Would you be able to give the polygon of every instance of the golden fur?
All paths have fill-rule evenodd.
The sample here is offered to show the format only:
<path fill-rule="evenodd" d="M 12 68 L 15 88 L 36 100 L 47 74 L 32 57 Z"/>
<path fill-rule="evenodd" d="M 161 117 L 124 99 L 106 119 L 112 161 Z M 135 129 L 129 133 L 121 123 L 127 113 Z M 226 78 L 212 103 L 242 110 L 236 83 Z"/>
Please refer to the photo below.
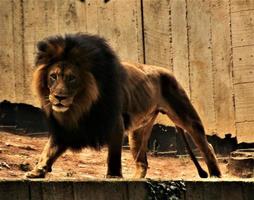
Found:
<path fill-rule="evenodd" d="M 185 92 L 173 76 L 164 68 L 142 64 L 120 63 L 114 54 L 100 37 L 85 35 L 72 35 L 65 38 L 60 37 L 47 39 L 39 47 L 40 52 L 37 56 L 37 68 L 34 74 L 33 87 L 40 101 L 49 121 L 51 137 L 42 154 L 39 162 L 26 177 L 44 177 L 47 172 L 51 171 L 51 167 L 57 158 L 68 148 L 75 150 L 90 146 L 97 149 L 104 144 L 108 145 L 108 170 L 107 175 L 110 177 L 121 176 L 121 143 L 124 130 L 128 134 L 131 151 L 136 164 L 136 170 L 135 177 L 141 178 L 146 176 L 148 164 L 146 154 L 148 141 L 154 121 L 159 113 L 166 114 L 175 124 L 180 133 L 183 129 L 188 132 L 200 150 L 206 162 L 211 176 L 221 177 L 215 154 L 206 139 L 205 131 L 201 121 Z"/>
<path fill-rule="evenodd" d="M 126 128 L 126 132 L 128 132 L 129 142 L 133 157 L 136 162 L 136 170 L 135 177 L 145 177 L 148 165 L 146 156 L 147 146 L 153 124 L 159 112 L 160 113 L 166 114 L 174 123 L 177 127 L 178 132 L 184 135 L 183 129 L 189 133 L 200 150 L 206 161 L 211 176 L 215 176 L 220 177 L 221 175 L 212 146 L 208 144 L 202 123 L 197 113 L 191 103 L 185 92 L 174 77 L 167 69 L 156 66 L 137 64 L 133 64 L 125 62 L 121 64 L 123 65 L 127 73 L 127 80 L 123 86 L 124 96 L 123 111 L 128 117 Z M 192 157 L 199 173 L 200 177 L 207 177 L 207 173 L 201 168 L 196 159 Z"/>

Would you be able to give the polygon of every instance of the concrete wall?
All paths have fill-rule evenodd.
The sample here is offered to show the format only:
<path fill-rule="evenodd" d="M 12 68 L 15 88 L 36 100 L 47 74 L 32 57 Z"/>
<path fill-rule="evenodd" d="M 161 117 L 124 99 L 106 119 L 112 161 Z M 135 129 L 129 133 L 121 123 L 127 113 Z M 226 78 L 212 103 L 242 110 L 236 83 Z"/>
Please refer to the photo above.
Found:
<path fill-rule="evenodd" d="M 0 180 L 0 200 L 41 200 L 45 199 L 50 200 L 124 200 L 147 200 L 149 192 L 146 181 L 145 180 L 139 181 L 110 181 L 106 180 L 86 181 L 73 181 L 69 180 L 63 181 L 52 181 L 40 179 L 35 181 L 21 180 Z M 253 200 L 254 188 L 254 181 L 230 181 L 210 180 L 208 181 L 185 181 L 186 191 L 181 194 L 181 199 L 185 200 Z"/>
<path fill-rule="evenodd" d="M 238 0 L 222 0 L 218 1 L 202 0 L 111 0 L 106 4 L 101 0 L 87 0 L 83 2 L 76 0 L 17 0 L 13 1 L 7 0 L 0 0 L 0 71 L 1 75 L 0 84 L 0 101 L 6 99 L 15 102 L 22 102 L 39 105 L 30 97 L 31 93 L 30 86 L 36 42 L 46 36 L 59 33 L 82 32 L 97 34 L 106 37 L 123 60 L 159 65 L 164 66 L 174 73 L 187 91 L 205 124 L 208 133 L 216 132 L 222 137 L 226 132 L 237 136 L 239 141 L 254 142 L 254 41 L 253 37 L 254 29 L 254 1 Z M 165 123 L 169 123 L 161 116 L 158 121 Z"/>

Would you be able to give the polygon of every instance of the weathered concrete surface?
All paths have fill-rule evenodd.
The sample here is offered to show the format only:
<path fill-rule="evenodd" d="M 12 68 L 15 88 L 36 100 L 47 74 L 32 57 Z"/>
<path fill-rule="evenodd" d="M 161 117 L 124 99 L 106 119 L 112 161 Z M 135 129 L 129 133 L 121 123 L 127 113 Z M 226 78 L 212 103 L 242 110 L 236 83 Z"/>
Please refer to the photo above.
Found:
<path fill-rule="evenodd" d="M 15 179 L 11 180 L 0 180 L 0 200 L 45 200 L 89 200 L 93 199 L 100 200 L 142 200 L 148 199 L 148 194 L 146 179 L 136 181 L 130 180 L 74 180 L 72 179 L 56 181 L 51 181 L 46 179 L 30 180 L 17 180 Z M 186 185 L 186 191 L 182 195 L 182 200 L 233 200 L 253 200 L 254 194 L 254 179 L 242 179 L 236 180 L 232 179 L 228 180 L 212 179 L 193 181 L 192 180 L 184 181 Z"/>
<path fill-rule="evenodd" d="M 84 1 L 72 0 L 65 1 L 61 0 L 50 1 L 46 0 L 0 0 L 0 71 L 1 75 L 0 84 L 0 101 L 5 99 L 14 102 L 21 102 L 30 104 L 39 105 L 32 96 L 30 88 L 36 47 L 36 43 L 43 38 L 50 35 L 78 32 L 85 32 L 93 34 L 98 34 L 106 38 L 122 60 L 165 66 L 176 76 L 187 92 L 198 112 L 209 134 L 216 133 L 221 137 L 230 132 L 233 137 L 237 136 L 239 142 L 254 142 L 253 132 L 254 128 L 254 64 L 253 20 L 254 14 L 254 0 L 223 0 L 219 1 L 189 0 L 155 0 L 151 1 L 145 0 L 111 0 L 106 4 L 101 0 L 88 0 Z M 164 118 L 161 114 L 159 122 L 169 124 L 168 118 Z"/>

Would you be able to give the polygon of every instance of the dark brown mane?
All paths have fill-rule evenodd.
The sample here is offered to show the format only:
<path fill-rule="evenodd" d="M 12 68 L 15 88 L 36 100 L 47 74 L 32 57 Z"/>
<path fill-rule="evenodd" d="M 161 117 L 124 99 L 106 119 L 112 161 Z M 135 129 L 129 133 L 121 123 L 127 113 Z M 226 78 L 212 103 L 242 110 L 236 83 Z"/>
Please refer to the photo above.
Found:
<path fill-rule="evenodd" d="M 117 58 L 111 49 L 102 38 L 95 36 L 79 34 L 74 35 L 56 36 L 47 38 L 38 43 L 38 51 L 35 63 L 37 67 L 34 73 L 33 80 L 33 88 L 41 103 L 43 109 L 47 114 L 51 131 L 55 139 L 75 149 L 85 146 L 98 147 L 106 143 L 108 135 L 111 130 L 116 117 L 120 112 L 120 86 L 123 73 L 123 70 Z M 48 67 L 59 61 L 66 61 L 75 65 L 83 80 L 78 93 L 75 97 L 74 102 L 70 110 L 64 114 L 53 113 L 49 102 L 47 99 L 50 93 L 47 82 Z"/>

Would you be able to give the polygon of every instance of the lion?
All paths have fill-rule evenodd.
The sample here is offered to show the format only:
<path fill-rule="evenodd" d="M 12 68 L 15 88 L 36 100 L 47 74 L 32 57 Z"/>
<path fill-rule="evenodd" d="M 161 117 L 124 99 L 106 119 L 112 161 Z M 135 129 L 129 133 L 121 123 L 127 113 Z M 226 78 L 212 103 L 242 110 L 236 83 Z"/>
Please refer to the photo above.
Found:
<path fill-rule="evenodd" d="M 54 162 L 68 149 L 78 151 L 87 146 L 99 150 L 104 144 L 108 147 L 107 170 L 106 177 L 122 177 L 121 162 L 121 150 L 124 133 L 128 135 L 130 148 L 136 164 L 135 178 L 145 178 L 148 166 L 147 157 L 147 145 L 155 119 L 159 113 L 166 114 L 175 124 L 179 132 L 184 135 L 188 133 L 192 138 L 202 154 L 208 167 L 210 176 L 221 177 L 221 173 L 212 146 L 208 144 L 201 120 L 184 90 L 170 72 L 164 68 L 142 64 L 134 64 L 126 62 L 120 62 L 117 56 L 104 39 L 98 36 L 80 33 L 61 36 L 53 36 L 40 41 L 37 46 L 38 50 L 35 62 L 36 68 L 33 78 L 33 87 L 36 94 L 46 115 L 49 126 L 50 137 L 34 169 L 25 175 L 29 178 L 43 178 L 51 169 Z M 207 177 L 207 173 L 202 169 L 194 157 L 194 162 L 201 177 Z"/>

